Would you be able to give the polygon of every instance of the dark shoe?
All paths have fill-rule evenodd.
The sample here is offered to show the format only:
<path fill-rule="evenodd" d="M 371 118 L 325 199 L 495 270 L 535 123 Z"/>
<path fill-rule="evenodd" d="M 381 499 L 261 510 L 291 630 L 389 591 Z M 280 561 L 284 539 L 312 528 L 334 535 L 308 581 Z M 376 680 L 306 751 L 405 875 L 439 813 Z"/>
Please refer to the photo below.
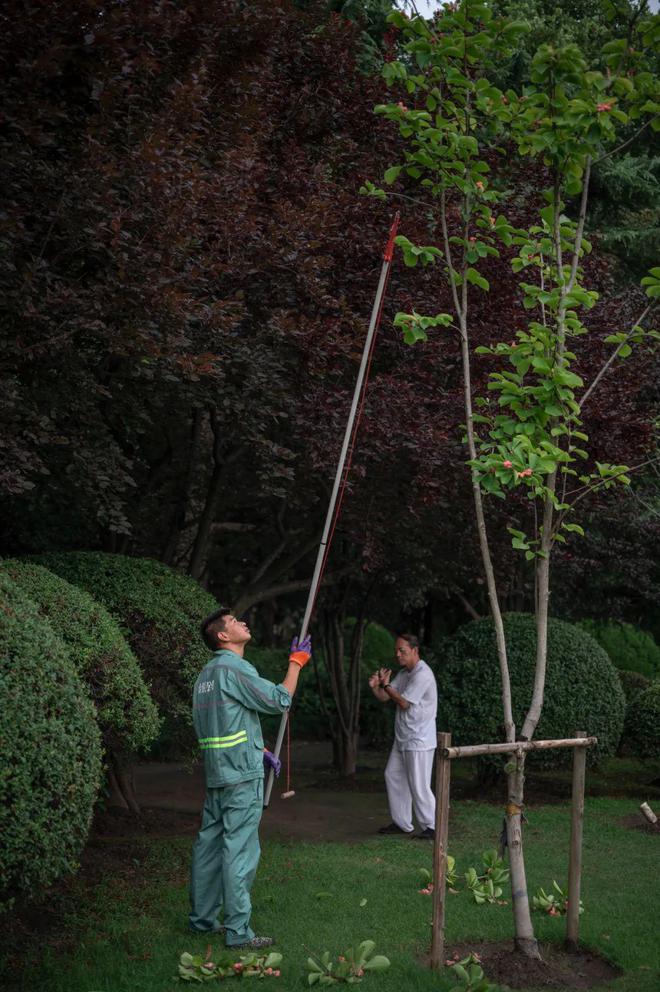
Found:
<path fill-rule="evenodd" d="M 384 835 L 397 834 L 401 834 L 407 836 L 412 835 L 413 831 L 405 831 L 401 829 L 398 825 L 393 822 L 386 826 L 379 828 L 378 833 Z"/>
<path fill-rule="evenodd" d="M 221 935 L 226 933 L 226 926 L 218 924 L 209 930 L 203 930 L 190 926 L 189 931 L 194 934 L 219 934 Z"/>
<path fill-rule="evenodd" d="M 425 828 L 422 832 L 414 837 L 414 839 L 427 841 L 426 840 L 434 841 L 435 836 L 435 832 L 433 828 Z"/>
<path fill-rule="evenodd" d="M 274 943 L 274 939 L 270 937 L 260 936 L 255 936 L 249 941 L 244 943 L 233 945 L 228 945 L 228 950 L 241 949 L 247 948 L 253 950 L 260 950 L 264 948 L 272 946 Z"/>

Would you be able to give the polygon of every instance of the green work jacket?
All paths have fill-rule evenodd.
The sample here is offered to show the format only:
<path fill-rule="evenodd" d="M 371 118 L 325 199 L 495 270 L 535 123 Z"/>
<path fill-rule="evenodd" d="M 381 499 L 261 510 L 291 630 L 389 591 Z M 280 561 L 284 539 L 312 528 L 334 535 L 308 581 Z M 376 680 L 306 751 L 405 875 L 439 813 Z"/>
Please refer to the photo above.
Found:
<path fill-rule="evenodd" d="M 274 714 L 283 712 L 291 706 L 291 697 L 287 689 L 260 677 L 255 667 L 231 650 L 216 651 L 197 679 L 193 691 L 193 722 L 203 756 L 207 788 L 218 788 L 263 777 L 263 740 L 258 713 Z"/>

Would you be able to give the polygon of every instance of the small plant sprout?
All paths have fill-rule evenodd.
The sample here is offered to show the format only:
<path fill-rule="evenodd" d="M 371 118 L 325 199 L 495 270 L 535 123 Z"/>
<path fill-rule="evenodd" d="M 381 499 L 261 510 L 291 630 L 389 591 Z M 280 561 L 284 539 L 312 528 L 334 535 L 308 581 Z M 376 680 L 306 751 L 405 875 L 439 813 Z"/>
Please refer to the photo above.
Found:
<path fill-rule="evenodd" d="M 562 916 L 566 914 L 568 903 L 568 894 L 553 879 L 552 886 L 552 890 L 548 893 L 541 887 L 538 888 L 532 900 L 533 909 L 544 912 L 551 916 Z M 580 899 L 579 912 L 580 914 L 584 912 L 584 907 Z"/>
<path fill-rule="evenodd" d="M 447 961 L 447 965 L 452 968 L 458 983 L 450 989 L 450 992 L 494 992 L 497 986 L 489 982 L 484 975 L 480 962 L 480 957 L 473 953 L 461 959 Z"/>
<path fill-rule="evenodd" d="M 456 888 L 458 881 L 456 870 L 455 858 L 447 854 L 446 875 L 446 886 L 455 894 L 457 890 Z M 422 883 L 423 887 L 419 890 L 420 894 L 431 895 L 434 888 L 431 871 L 425 868 L 420 868 L 418 871 L 419 878 Z"/>
<path fill-rule="evenodd" d="M 503 860 L 498 856 L 497 851 L 493 849 L 483 853 L 482 857 L 485 870 L 479 875 L 473 866 L 465 874 L 466 884 L 477 904 L 507 904 L 501 899 L 502 893 L 501 884 L 509 879 L 509 871 L 504 865 Z"/>
<path fill-rule="evenodd" d="M 192 955 L 186 952 L 181 955 L 178 968 L 178 976 L 182 981 L 202 983 L 234 977 L 243 978 L 261 978 L 280 977 L 281 954 L 274 952 L 261 956 L 254 953 L 242 955 L 236 960 L 229 952 L 225 951 L 215 955 L 209 946 L 205 959 L 198 955 Z"/>
<path fill-rule="evenodd" d="M 330 951 L 325 951 L 320 957 L 310 956 L 307 962 L 309 972 L 307 977 L 308 985 L 330 985 L 340 983 L 355 984 L 362 981 L 368 971 L 382 971 L 390 967 L 390 962 L 388 958 L 382 955 L 374 955 L 375 942 L 371 940 L 365 940 L 355 947 L 348 948 L 343 955 L 339 955 L 336 964 L 331 958 Z"/>

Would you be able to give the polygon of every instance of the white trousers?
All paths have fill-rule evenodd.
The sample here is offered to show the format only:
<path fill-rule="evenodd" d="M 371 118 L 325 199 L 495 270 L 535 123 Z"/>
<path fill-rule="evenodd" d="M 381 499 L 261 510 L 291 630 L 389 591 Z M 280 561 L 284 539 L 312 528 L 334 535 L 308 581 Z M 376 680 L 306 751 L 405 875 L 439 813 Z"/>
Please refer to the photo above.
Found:
<path fill-rule="evenodd" d="M 402 751 L 393 746 L 385 771 L 385 780 L 391 817 L 393 822 L 402 830 L 410 833 L 413 829 L 412 810 L 421 828 L 435 828 L 435 797 L 431 789 L 432 768 L 435 749 Z"/>

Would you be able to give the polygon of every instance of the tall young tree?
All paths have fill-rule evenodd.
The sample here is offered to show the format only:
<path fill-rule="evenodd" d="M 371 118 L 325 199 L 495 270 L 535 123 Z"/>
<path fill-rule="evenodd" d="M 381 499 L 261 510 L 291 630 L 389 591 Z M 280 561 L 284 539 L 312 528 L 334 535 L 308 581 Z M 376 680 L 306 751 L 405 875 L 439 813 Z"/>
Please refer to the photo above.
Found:
<path fill-rule="evenodd" d="M 460 339 L 464 389 L 465 432 L 477 528 L 500 666 L 506 741 L 531 740 L 540 717 L 545 686 L 551 554 L 555 545 L 583 528 L 575 521 L 583 499 L 592 493 L 630 480 L 625 466 L 590 459 L 582 421 L 583 409 L 617 360 L 625 359 L 636 345 L 644 349 L 655 334 L 645 322 L 660 290 L 660 268 L 642 280 L 649 300 L 630 323 L 607 338 L 612 352 L 588 386 L 576 371 L 580 339 L 589 332 L 580 312 L 591 310 L 599 294 L 583 285 L 585 255 L 592 249 L 584 234 L 592 162 L 619 145 L 617 128 L 633 118 L 659 130 L 656 82 L 644 66 L 644 51 L 631 54 L 625 45 L 609 45 L 606 52 L 607 72 L 590 71 L 578 47 L 542 46 L 533 58 L 530 85 L 521 93 L 501 90 L 491 82 L 492 69 L 527 26 L 495 16 L 487 0 L 466 0 L 445 7 L 432 24 L 395 13 L 390 20 L 404 33 L 403 57 L 385 66 L 386 79 L 406 92 L 406 99 L 376 109 L 396 124 L 407 143 L 404 161 L 384 173 L 390 185 L 403 177 L 420 187 L 414 198 L 426 201 L 441 230 L 440 245 L 416 245 L 404 236 L 398 239 L 408 265 L 441 263 L 452 296 L 450 311 L 427 317 L 416 311 L 396 315 L 407 343 L 425 339 L 432 328 L 449 327 Z M 511 511 L 522 523 L 509 527 L 513 544 L 534 566 L 537 634 L 537 658 L 532 697 L 521 727 L 516 727 L 496 569 L 489 533 L 487 509 L 492 498 L 511 499 Z M 530 320 L 505 327 L 507 341 L 478 347 L 476 352 L 506 363 L 487 370 L 487 396 L 477 396 L 472 372 L 474 333 L 473 293 L 489 293 L 490 285 L 483 273 L 483 260 L 499 257 L 503 250 L 509 258 Z M 508 794 L 506 820 L 517 947 L 528 956 L 539 956 L 529 909 L 522 843 L 522 812 L 524 800 L 524 754 L 518 752 L 507 767 Z M 517 156 L 514 169 L 529 169 L 528 159 L 541 161 L 548 185 L 534 222 L 521 228 L 497 210 L 505 199 L 500 170 L 491 168 L 503 154 Z M 648 18 L 641 33 L 646 45 L 651 47 L 660 32 L 658 18 Z M 567 202 L 578 197 L 576 220 L 566 215 Z M 363 191 L 381 198 L 385 193 L 368 182 Z M 521 493 L 530 510 L 521 509 Z"/>

